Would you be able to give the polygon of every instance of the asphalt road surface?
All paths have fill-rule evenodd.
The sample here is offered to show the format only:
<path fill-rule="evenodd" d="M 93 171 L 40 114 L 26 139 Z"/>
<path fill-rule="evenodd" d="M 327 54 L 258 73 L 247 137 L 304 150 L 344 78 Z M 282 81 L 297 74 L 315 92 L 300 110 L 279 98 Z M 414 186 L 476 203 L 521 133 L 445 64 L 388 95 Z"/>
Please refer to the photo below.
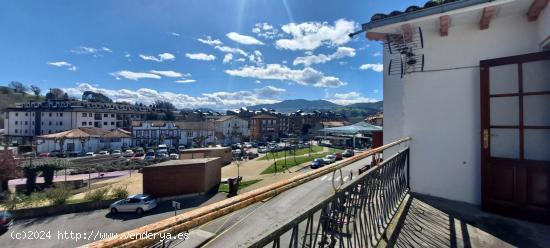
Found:
<path fill-rule="evenodd" d="M 61 215 L 49 217 L 20 220 L 16 220 L 13 226 L 6 232 L 0 234 L 0 247 L 31 247 L 35 248 L 50 247 L 74 247 L 86 244 L 94 241 L 105 235 L 123 232 L 129 230 L 174 216 L 174 212 L 170 201 L 159 203 L 158 207 L 142 215 L 138 215 L 134 213 L 126 213 L 110 214 L 107 209 L 98 210 L 87 212 Z M 179 214 L 197 207 L 215 202 L 225 198 L 225 194 L 212 194 L 181 199 L 177 199 L 181 204 L 182 209 L 177 212 Z"/>
<path fill-rule="evenodd" d="M 289 190 L 265 202 L 256 204 L 200 228 L 202 230 L 206 230 L 218 234 L 218 235 L 206 243 L 203 247 L 220 247 L 224 248 L 229 247 L 249 247 L 255 239 L 273 230 L 278 226 L 285 224 L 295 216 L 298 216 L 321 199 L 334 193 L 332 185 L 332 172 L 316 179 Z M 370 157 L 346 166 L 342 171 L 346 182 L 351 169 L 356 177 L 359 169 L 371 161 Z M 335 173 L 336 181 L 339 181 L 339 173 Z M 227 223 L 232 223 L 229 227 Z"/>

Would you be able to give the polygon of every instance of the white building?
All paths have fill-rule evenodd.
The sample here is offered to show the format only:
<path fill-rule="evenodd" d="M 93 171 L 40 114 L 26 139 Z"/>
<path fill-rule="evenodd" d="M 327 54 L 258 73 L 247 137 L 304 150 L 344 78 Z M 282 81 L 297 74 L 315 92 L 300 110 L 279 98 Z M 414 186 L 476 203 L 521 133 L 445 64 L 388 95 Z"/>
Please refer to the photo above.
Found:
<path fill-rule="evenodd" d="M 156 110 L 148 107 L 119 104 L 87 102 L 69 100 L 59 101 L 31 102 L 19 105 L 16 107 L 7 109 L 4 115 L 4 124 L 5 134 L 10 140 L 10 142 L 22 144 L 31 140 L 36 136 L 60 132 L 82 127 L 94 127 L 106 130 L 113 130 L 119 128 L 129 128 L 131 120 L 144 120 L 147 114 Z"/>
<path fill-rule="evenodd" d="M 78 128 L 56 133 L 37 136 L 37 152 L 40 153 L 55 151 L 60 151 L 77 154 L 85 152 L 96 152 L 103 150 L 121 149 L 123 147 L 130 147 L 132 140 L 129 132 L 119 129 L 108 131 L 98 128 L 90 128 Z"/>
<path fill-rule="evenodd" d="M 475 204 L 481 204 L 483 209 L 520 216 L 550 213 L 550 98 L 550 47 L 550 8 L 545 0 L 462 0 L 388 17 L 380 16 L 362 26 L 369 39 L 384 41 L 384 144 L 408 136 L 412 137 L 410 172 L 412 191 Z M 394 48 L 399 47 L 417 47 L 412 52 L 416 55 L 424 55 L 423 69 L 419 66 L 413 70 L 420 72 L 407 73 L 406 65 L 404 76 L 400 75 L 400 64 L 411 56 L 402 56 Z M 387 45 L 390 39 L 394 49 L 391 55 Z"/>
<path fill-rule="evenodd" d="M 176 122 L 154 121 L 134 121 L 132 124 L 132 143 L 136 146 L 154 146 L 160 144 L 166 144 L 170 146 L 175 146 L 184 145 L 188 147 L 205 146 L 216 143 L 215 134 L 215 129 L 212 122 Z"/>
<path fill-rule="evenodd" d="M 226 144 L 230 144 L 242 141 L 250 137 L 249 125 L 248 121 L 238 117 L 234 115 L 228 115 L 222 116 L 213 120 L 216 132 L 216 136 L 219 143 Z"/>

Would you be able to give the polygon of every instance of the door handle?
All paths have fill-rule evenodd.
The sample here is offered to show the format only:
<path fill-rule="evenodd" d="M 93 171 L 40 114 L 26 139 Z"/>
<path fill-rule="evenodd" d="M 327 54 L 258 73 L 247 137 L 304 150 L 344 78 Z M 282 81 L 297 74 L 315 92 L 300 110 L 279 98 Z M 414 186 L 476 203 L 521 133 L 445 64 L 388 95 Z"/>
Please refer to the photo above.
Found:
<path fill-rule="evenodd" d="M 484 129 L 483 132 L 483 147 L 484 149 L 488 149 L 489 147 L 489 131 L 488 129 Z"/>

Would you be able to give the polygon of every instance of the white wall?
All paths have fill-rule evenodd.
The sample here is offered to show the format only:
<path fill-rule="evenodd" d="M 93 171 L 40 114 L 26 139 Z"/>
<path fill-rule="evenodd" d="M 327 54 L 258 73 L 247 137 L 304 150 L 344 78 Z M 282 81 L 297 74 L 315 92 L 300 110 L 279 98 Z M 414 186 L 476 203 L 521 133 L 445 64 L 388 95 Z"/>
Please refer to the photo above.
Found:
<path fill-rule="evenodd" d="M 479 68 L 469 68 L 454 70 L 418 73 L 407 75 L 402 79 L 398 76 L 384 76 L 384 144 L 405 136 L 411 136 L 411 185 L 412 191 L 476 204 L 480 203 L 480 92 Z M 448 37 L 440 37 L 435 21 L 428 27 L 423 27 L 425 47 L 422 51 L 426 57 L 425 70 L 430 70 L 479 65 L 480 60 L 530 53 L 540 51 L 537 32 L 537 23 L 528 23 L 525 16 L 512 16 L 493 19 L 488 30 L 481 30 L 475 25 L 451 26 Z M 384 62 L 386 71 L 389 57 L 386 51 Z"/>
<path fill-rule="evenodd" d="M 548 5 L 541 13 L 537 21 L 538 29 L 538 33 L 539 41 L 540 45 L 545 45 L 547 50 L 550 49 L 550 40 L 546 40 L 550 38 L 550 8 Z M 544 40 L 546 42 L 543 44 Z"/>

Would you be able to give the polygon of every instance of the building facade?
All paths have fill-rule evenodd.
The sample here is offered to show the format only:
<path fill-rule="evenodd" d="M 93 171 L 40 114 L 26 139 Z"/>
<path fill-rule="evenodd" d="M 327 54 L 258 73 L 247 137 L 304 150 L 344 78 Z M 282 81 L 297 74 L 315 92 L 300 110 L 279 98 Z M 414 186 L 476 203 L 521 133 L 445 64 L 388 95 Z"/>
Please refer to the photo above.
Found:
<path fill-rule="evenodd" d="M 203 147 L 209 145 L 216 144 L 215 129 L 213 123 L 204 121 L 200 122 L 184 122 L 180 121 L 176 122 L 154 121 L 134 121 L 131 128 L 132 142 L 133 146 L 155 146 L 161 144 L 165 144 L 171 146 L 177 146 L 184 145 L 188 147 Z"/>
<path fill-rule="evenodd" d="M 255 116 L 251 118 L 251 139 L 255 141 L 276 141 L 279 137 L 279 117 L 267 114 L 261 114 Z"/>
<path fill-rule="evenodd" d="M 232 144 L 237 142 L 241 142 L 250 138 L 249 122 L 246 120 L 233 115 L 228 115 L 224 116 L 220 116 L 212 120 L 216 131 L 216 137 L 218 142 L 222 144 Z"/>
<path fill-rule="evenodd" d="M 147 113 L 159 112 L 155 109 L 150 107 L 111 103 L 104 103 L 88 102 L 73 100 L 49 100 L 51 101 L 25 103 L 12 108 L 8 108 L 4 114 L 4 122 L 5 136 L 9 139 L 11 143 L 25 144 L 32 140 L 36 136 L 61 132 L 82 127 L 91 127 L 100 128 L 104 130 L 113 130 L 118 128 L 129 129 L 132 120 L 145 120 Z"/>

